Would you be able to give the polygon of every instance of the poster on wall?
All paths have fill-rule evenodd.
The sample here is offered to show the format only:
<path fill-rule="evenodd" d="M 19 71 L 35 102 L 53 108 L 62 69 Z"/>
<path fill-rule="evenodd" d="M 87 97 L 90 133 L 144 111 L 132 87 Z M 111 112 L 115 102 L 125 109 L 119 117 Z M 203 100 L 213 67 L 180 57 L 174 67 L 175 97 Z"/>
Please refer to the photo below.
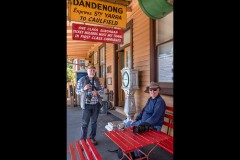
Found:
<path fill-rule="evenodd" d="M 112 43 L 119 44 L 123 44 L 123 38 L 124 32 L 122 29 L 118 29 L 103 27 L 94 26 L 82 24 L 72 23 L 72 39 L 75 40 L 93 41 L 98 42 Z"/>
<path fill-rule="evenodd" d="M 112 26 L 122 28 L 126 28 L 127 17 L 126 10 L 127 12 L 126 6 L 122 5 L 105 2 L 101 1 L 91 0 L 71 0 L 71 4 L 68 4 L 69 9 L 68 14 L 68 20 L 73 21 L 88 23 L 98 24 L 101 25 Z"/>

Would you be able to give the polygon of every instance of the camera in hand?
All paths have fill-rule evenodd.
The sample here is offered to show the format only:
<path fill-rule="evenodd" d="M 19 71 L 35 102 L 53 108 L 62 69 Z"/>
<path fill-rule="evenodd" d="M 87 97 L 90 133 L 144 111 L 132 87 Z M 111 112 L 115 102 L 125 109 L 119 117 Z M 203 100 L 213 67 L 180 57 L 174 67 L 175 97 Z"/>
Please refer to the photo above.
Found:
<path fill-rule="evenodd" d="M 94 78 L 92 78 L 92 83 L 91 83 L 89 78 L 86 79 L 86 84 L 91 84 L 92 88 L 91 86 L 91 89 L 93 92 L 95 88 L 96 91 L 96 87 L 94 85 Z M 90 94 L 86 95 L 86 97 L 87 101 L 91 101 L 92 97 L 92 94 L 88 95 Z"/>
<path fill-rule="evenodd" d="M 141 133 L 149 131 L 151 126 L 150 124 L 146 122 L 142 122 L 141 124 L 137 126 L 133 126 L 133 133 L 135 134 L 140 133 L 141 135 Z"/>
<path fill-rule="evenodd" d="M 91 101 L 92 97 L 91 95 L 86 95 L 86 99 L 89 101 Z"/>

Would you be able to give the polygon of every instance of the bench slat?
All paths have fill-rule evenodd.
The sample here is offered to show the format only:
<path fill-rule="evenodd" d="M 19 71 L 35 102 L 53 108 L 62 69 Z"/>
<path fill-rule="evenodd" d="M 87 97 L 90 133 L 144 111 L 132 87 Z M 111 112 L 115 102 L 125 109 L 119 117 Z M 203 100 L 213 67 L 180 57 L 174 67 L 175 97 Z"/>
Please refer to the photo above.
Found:
<path fill-rule="evenodd" d="M 165 114 L 165 117 L 170 119 L 173 120 L 173 116 L 168 114 Z"/>
<path fill-rule="evenodd" d="M 69 143 L 69 147 L 70 149 L 66 151 L 69 152 L 70 152 L 71 158 L 71 160 L 77 160 L 77 157 L 81 159 L 79 160 L 102 160 L 101 156 L 91 141 L 90 138 L 87 138 L 86 141 L 82 139 L 83 140 L 79 140 L 75 141 L 76 148 L 74 148 L 74 146 L 72 142 Z M 77 150 L 77 153 L 75 153 L 75 150 Z"/>
<path fill-rule="evenodd" d="M 77 159 L 74 149 L 75 151 L 73 144 L 71 142 L 69 145 L 70 148 L 71 160 L 77 160 Z"/>
<path fill-rule="evenodd" d="M 102 160 L 101 156 L 100 155 L 91 141 L 90 138 L 87 138 L 86 141 L 89 147 L 92 152 L 95 159 L 98 160 Z"/>
<path fill-rule="evenodd" d="M 173 154 L 173 139 L 169 139 L 162 141 L 157 145 L 160 147 L 164 149 L 172 154 Z"/>
<path fill-rule="evenodd" d="M 170 123 L 166 122 L 164 122 L 164 125 L 170 127 L 170 128 L 174 128 L 174 125 Z"/>
<path fill-rule="evenodd" d="M 75 143 L 80 159 L 81 160 L 85 160 L 84 154 L 83 153 L 82 148 L 77 140 Z"/>
<path fill-rule="evenodd" d="M 172 155 L 173 153 L 173 137 L 170 135 L 168 135 L 168 130 L 166 136 L 170 137 L 169 138 L 164 140 L 157 144 L 158 146 L 171 153 Z M 168 127 L 173 129 L 174 127 L 173 121 L 174 117 L 173 114 L 174 108 L 171 106 L 166 106 L 165 118 L 168 118 L 168 122 L 166 121 L 165 120 L 163 125 L 167 126 Z M 169 115 L 169 111 L 171 112 Z"/>
<path fill-rule="evenodd" d="M 80 141 L 80 142 L 86 154 L 85 154 L 88 160 L 94 160 L 92 155 L 84 139 L 83 139 L 81 140 Z"/>
<path fill-rule="evenodd" d="M 166 110 L 168 110 L 172 112 L 173 112 L 173 107 L 171 106 L 166 106 Z"/>

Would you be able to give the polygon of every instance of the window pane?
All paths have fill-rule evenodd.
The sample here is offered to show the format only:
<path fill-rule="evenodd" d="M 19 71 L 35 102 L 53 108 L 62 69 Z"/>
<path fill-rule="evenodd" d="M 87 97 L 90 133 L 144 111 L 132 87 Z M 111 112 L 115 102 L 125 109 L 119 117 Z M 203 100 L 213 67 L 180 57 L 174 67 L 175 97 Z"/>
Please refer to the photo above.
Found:
<path fill-rule="evenodd" d="M 105 65 L 101 65 L 101 77 L 104 78 L 105 78 Z"/>
<path fill-rule="evenodd" d="M 130 43 L 130 29 L 128 30 L 124 33 L 123 44 L 120 44 L 120 48 L 121 47 L 129 43 Z"/>
<path fill-rule="evenodd" d="M 102 47 L 100 50 L 100 63 L 101 65 L 105 64 L 105 57 L 104 59 L 105 56 L 105 52 L 104 54 L 105 48 L 106 47 Z"/>
<path fill-rule="evenodd" d="M 156 20 L 156 45 L 167 41 L 173 39 L 173 12 L 169 14 L 166 17 Z"/>
<path fill-rule="evenodd" d="M 105 47 L 102 47 L 100 50 L 100 77 L 105 78 L 105 69 L 106 71 L 105 66 L 106 68 L 105 63 Z"/>
<path fill-rule="evenodd" d="M 128 59 L 126 59 L 127 65 L 126 67 L 131 68 L 131 52 L 129 51 L 128 50 L 126 54 L 127 54 L 126 58 Z"/>
<path fill-rule="evenodd" d="M 96 51 L 94 54 L 94 65 L 98 63 L 98 55 L 97 57 L 98 53 Z"/>
<path fill-rule="evenodd" d="M 158 82 L 173 82 L 173 42 L 169 42 L 162 45 L 158 46 Z"/>

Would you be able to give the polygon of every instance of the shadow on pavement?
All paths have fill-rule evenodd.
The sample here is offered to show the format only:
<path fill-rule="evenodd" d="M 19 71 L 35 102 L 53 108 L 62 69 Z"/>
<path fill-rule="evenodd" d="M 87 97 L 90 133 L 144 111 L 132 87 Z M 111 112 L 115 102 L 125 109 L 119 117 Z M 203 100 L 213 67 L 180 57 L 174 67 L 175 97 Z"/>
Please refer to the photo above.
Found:
<path fill-rule="evenodd" d="M 113 114 L 107 113 L 109 114 L 99 114 L 98 120 L 97 133 L 97 134 L 95 138 L 98 142 L 98 145 L 95 146 L 98 151 L 100 154 L 103 160 L 119 160 L 116 152 L 110 152 L 107 150 L 113 150 L 119 148 L 103 133 L 107 131 L 105 128 L 108 122 L 114 121 L 118 121 L 121 120 L 117 117 L 112 115 Z M 82 109 L 79 107 L 67 107 L 67 143 L 66 150 L 70 149 L 69 148 L 69 144 L 70 142 L 74 142 L 75 144 L 75 141 L 80 139 L 80 130 L 82 113 Z M 149 159 L 154 160 L 173 160 L 173 155 L 172 155 L 166 151 L 158 147 L 156 147 L 152 152 L 149 157 Z M 67 160 L 71 160 L 70 155 L 71 154 L 67 152 Z M 151 145 L 145 148 L 145 151 L 149 151 L 151 147 Z M 88 132 L 89 134 L 90 132 L 90 128 Z"/>

